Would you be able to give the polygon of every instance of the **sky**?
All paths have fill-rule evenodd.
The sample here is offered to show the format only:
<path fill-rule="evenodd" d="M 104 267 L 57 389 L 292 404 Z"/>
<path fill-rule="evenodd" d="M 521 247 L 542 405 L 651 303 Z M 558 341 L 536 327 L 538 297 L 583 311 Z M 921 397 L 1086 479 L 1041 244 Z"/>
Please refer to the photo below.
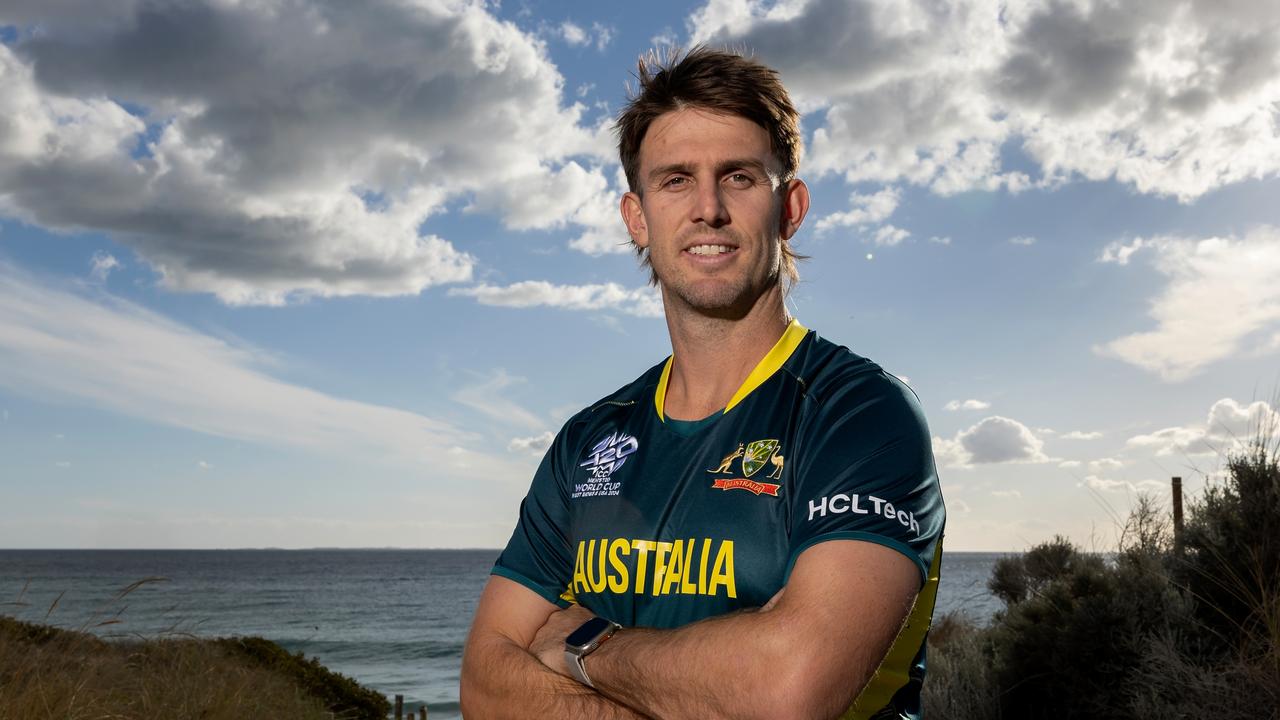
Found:
<path fill-rule="evenodd" d="M 1222 477 L 1225 455 L 1280 413 L 1280 5 L 1239 0 L 1034 1 L 812 0 L 615 3 L 290 0 L 8 0 L 0 4 L 0 548 L 502 547 L 543 450 L 570 414 L 630 381 L 671 352 L 659 299 L 630 250 L 616 207 L 624 187 L 611 129 L 641 54 L 703 43 L 743 48 L 778 70 L 803 114 L 803 162 L 814 203 L 794 246 L 808 257 L 788 307 L 807 326 L 902 377 L 918 394 L 930 425 L 948 516 L 946 549 L 1014 551 L 1061 534 L 1090 549 L 1111 548 L 1124 513 L 1142 492 L 1168 503 L 1169 477 L 1182 476 L 1191 497 Z"/>

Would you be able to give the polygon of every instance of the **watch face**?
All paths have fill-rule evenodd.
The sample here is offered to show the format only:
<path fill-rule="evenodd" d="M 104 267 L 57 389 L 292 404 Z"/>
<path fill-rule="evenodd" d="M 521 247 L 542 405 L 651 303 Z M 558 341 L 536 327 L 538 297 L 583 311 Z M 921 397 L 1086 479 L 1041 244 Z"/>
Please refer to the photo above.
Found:
<path fill-rule="evenodd" d="M 612 623 L 604 618 L 595 617 L 583 624 L 566 638 L 566 645 L 574 648 L 585 649 L 603 633 L 612 627 Z"/>

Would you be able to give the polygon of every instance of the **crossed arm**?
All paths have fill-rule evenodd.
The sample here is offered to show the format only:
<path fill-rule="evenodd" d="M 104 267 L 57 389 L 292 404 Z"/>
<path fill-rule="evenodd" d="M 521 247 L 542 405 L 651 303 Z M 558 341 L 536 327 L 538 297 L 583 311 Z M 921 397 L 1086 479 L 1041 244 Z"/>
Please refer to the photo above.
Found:
<path fill-rule="evenodd" d="M 494 576 L 483 592 L 464 654 L 461 685 L 462 712 L 469 718 L 558 717 L 567 720 L 594 718 L 833 718 L 845 710 L 875 671 L 908 614 L 920 585 L 919 569 L 901 553 L 873 543 L 834 539 L 809 548 L 800 555 L 784 590 L 767 607 L 719 616 L 671 630 L 624 628 L 587 658 L 587 669 L 597 691 L 570 680 L 563 656 L 563 638 L 591 615 L 577 605 L 562 611 L 520 584 Z"/>

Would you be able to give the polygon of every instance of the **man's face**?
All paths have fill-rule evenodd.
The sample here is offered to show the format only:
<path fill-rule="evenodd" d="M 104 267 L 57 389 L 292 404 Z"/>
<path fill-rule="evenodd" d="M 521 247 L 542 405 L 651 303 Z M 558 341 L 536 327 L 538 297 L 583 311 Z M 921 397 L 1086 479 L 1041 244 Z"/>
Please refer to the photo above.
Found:
<path fill-rule="evenodd" d="M 789 237 L 799 225 L 789 198 L 799 181 L 786 188 L 779 188 L 779 165 L 770 150 L 770 139 L 764 128 L 745 118 L 694 108 L 687 108 L 663 114 L 652 123 L 639 149 L 639 181 L 643 194 L 627 193 L 621 208 L 634 242 L 649 251 L 650 262 L 662 286 L 668 312 L 686 309 L 717 315 L 746 313 L 766 292 L 779 292 L 780 237 Z"/>

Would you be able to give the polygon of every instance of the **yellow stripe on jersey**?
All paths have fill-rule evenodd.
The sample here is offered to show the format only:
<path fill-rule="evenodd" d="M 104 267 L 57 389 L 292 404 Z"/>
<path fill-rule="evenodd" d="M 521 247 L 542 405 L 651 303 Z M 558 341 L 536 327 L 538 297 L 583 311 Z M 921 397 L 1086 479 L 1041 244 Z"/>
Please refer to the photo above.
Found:
<path fill-rule="evenodd" d="M 866 720 L 890 702 L 896 692 L 908 683 L 909 670 L 930 626 L 938 588 L 940 564 L 942 552 L 942 539 L 938 540 L 929 569 L 926 582 L 918 595 L 911 613 L 876 672 L 840 720 Z"/>
<path fill-rule="evenodd" d="M 778 371 L 799 345 L 809 331 L 794 318 L 784 332 L 782 336 L 754 368 L 729 401 L 723 412 L 727 413 L 776 372 Z M 666 361 L 655 393 L 655 406 L 659 419 L 665 422 L 664 403 L 674 356 L 670 356 Z"/>

